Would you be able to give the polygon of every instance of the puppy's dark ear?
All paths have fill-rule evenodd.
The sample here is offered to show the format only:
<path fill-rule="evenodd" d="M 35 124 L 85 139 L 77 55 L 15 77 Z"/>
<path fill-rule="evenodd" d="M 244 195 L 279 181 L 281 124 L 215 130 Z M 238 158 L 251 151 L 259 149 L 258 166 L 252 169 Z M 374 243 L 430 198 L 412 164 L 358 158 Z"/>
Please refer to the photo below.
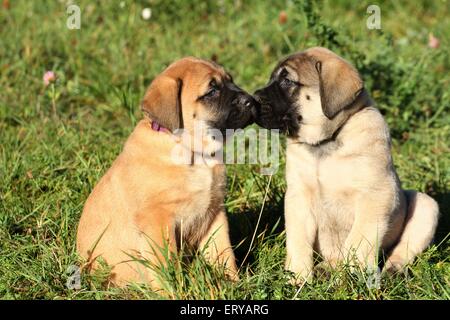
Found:
<path fill-rule="evenodd" d="M 338 59 L 328 59 L 322 62 L 320 61 L 316 62 L 315 67 L 319 75 L 320 92 L 322 108 L 323 112 L 327 118 L 331 119 L 338 113 L 354 102 L 358 95 L 363 90 L 364 84 L 356 69 L 344 60 Z"/>
<path fill-rule="evenodd" d="M 179 79 L 174 79 L 165 75 L 161 75 L 154 79 L 147 91 L 141 103 L 141 109 L 147 117 L 157 122 L 162 126 L 172 131 L 183 127 L 183 122 L 181 106 L 181 99 L 182 81 Z"/>

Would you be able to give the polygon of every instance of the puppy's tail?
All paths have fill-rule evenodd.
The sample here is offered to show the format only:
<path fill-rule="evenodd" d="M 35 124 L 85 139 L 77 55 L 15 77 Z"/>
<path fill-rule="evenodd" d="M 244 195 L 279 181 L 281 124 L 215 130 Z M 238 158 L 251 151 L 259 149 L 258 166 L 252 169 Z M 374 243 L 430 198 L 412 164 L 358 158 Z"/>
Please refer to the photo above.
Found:
<path fill-rule="evenodd" d="M 401 236 L 398 242 L 390 253 L 385 265 L 385 271 L 392 272 L 402 270 L 405 265 L 413 261 L 415 257 L 426 249 L 432 241 L 435 233 L 439 216 L 439 208 L 437 202 L 429 196 L 423 193 L 411 190 L 404 190 L 408 205 L 404 228 Z"/>

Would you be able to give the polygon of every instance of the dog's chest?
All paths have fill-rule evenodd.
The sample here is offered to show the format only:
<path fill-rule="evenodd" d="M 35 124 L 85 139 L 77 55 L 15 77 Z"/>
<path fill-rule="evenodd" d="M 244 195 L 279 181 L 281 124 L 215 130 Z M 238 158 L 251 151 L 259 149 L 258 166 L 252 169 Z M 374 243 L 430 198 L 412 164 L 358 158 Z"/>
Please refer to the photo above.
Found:
<path fill-rule="evenodd" d="M 321 150 L 311 151 L 310 146 L 298 145 L 288 146 L 287 155 L 287 161 L 286 174 L 288 186 L 303 186 L 317 197 L 323 200 L 336 201 L 340 203 L 344 203 L 352 200 L 352 196 L 364 180 L 364 168 L 366 161 L 358 157 L 346 156 L 345 152 L 338 152 L 334 150 L 335 146 L 327 147 Z"/>
<path fill-rule="evenodd" d="M 186 233 L 195 228 L 199 228 L 208 227 L 210 222 L 223 205 L 225 177 L 225 170 L 223 166 L 217 166 L 213 168 L 205 166 L 193 166 L 190 170 L 186 177 L 189 181 L 186 185 L 187 190 L 182 190 L 187 194 L 182 201 L 176 214 L 178 225 L 183 227 Z"/>
<path fill-rule="evenodd" d="M 330 241 L 341 242 L 349 231 L 354 220 L 355 201 L 357 194 L 356 189 L 362 176 L 358 162 L 348 158 L 332 154 L 334 153 L 332 149 L 315 152 L 311 152 L 308 147 L 300 145 L 295 145 L 288 148 L 287 169 L 287 183 L 290 190 L 299 190 L 296 192 L 308 192 L 311 204 L 311 210 L 314 215 L 317 222 L 320 234 L 329 238 Z"/>

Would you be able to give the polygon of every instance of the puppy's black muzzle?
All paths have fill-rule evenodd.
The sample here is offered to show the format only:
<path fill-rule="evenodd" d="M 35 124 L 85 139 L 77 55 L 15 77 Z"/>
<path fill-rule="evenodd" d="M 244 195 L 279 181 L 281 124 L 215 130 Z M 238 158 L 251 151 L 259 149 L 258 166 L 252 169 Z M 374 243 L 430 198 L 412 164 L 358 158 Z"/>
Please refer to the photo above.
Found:
<path fill-rule="evenodd" d="M 255 122 L 260 126 L 267 129 L 277 129 L 290 136 L 295 136 L 298 131 L 301 118 L 298 114 L 295 107 L 288 97 L 284 93 L 276 82 L 272 81 L 265 87 L 258 90 L 254 93 L 254 97 L 259 105 Z"/>
<path fill-rule="evenodd" d="M 212 126 L 221 130 L 230 129 L 240 129 L 254 123 L 257 115 L 258 103 L 251 95 L 238 87 L 234 83 L 230 82 L 225 84 L 224 92 L 219 103 L 219 110 L 217 110 L 218 116 L 216 121 L 212 124 Z"/>
<path fill-rule="evenodd" d="M 240 92 L 233 100 L 231 104 L 232 105 L 227 121 L 228 128 L 238 129 L 239 128 L 243 128 L 255 122 L 257 114 L 257 109 L 258 103 L 251 95 L 244 92 Z"/>

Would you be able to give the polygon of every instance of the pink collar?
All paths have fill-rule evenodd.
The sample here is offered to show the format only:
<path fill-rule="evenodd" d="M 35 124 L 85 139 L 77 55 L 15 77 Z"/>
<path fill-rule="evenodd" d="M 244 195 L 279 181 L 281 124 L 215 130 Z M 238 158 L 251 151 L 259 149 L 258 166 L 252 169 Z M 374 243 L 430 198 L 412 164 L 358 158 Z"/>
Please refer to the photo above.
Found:
<path fill-rule="evenodd" d="M 151 122 L 151 129 L 155 131 L 169 133 L 171 132 L 166 128 L 162 126 L 157 122 L 153 120 Z"/>

